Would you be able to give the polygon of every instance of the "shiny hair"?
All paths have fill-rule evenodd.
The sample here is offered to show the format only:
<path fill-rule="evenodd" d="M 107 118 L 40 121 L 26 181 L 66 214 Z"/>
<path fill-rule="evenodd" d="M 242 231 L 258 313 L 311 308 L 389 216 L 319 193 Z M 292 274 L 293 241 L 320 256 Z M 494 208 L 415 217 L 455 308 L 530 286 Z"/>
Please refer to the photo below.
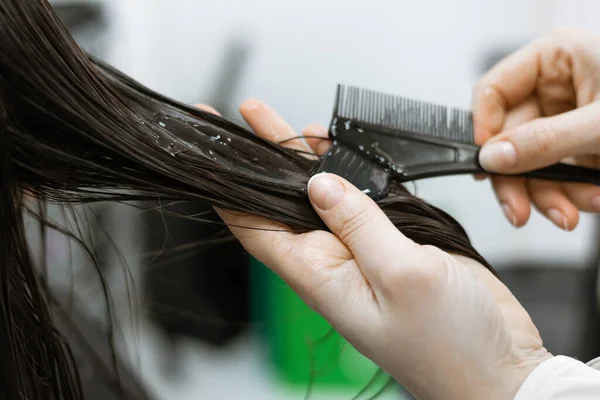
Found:
<path fill-rule="evenodd" d="M 262 216 L 284 224 L 296 232 L 327 229 L 309 203 L 306 187 L 312 169 L 319 161 L 265 140 L 228 120 L 177 102 L 152 91 L 79 49 L 46 0 L 5 0 L 0 3 L 0 223 L 3 235 L 0 251 L 0 337 L 3 341 L 0 360 L 0 386 L 3 396 L 12 399 L 81 399 L 83 394 L 70 347 L 56 326 L 51 313 L 52 295 L 40 279 L 28 248 L 23 219 L 25 212 L 34 213 L 42 224 L 50 224 L 43 214 L 34 212 L 28 205 L 33 198 L 43 203 L 70 205 L 106 201 L 156 200 L 171 201 L 202 201 L 223 209 Z M 492 268 L 472 246 L 464 229 L 448 214 L 412 195 L 399 184 L 386 199 L 378 203 L 402 234 L 421 244 L 435 246 L 445 251 L 466 256 Z M 66 232 L 82 244 L 84 240 L 75 232 Z"/>

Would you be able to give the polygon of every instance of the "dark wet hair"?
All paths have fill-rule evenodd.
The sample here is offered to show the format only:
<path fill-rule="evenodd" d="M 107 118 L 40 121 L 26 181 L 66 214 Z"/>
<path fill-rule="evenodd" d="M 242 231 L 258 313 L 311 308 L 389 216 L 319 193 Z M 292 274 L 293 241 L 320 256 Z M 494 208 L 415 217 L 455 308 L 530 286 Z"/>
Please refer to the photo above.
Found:
<path fill-rule="evenodd" d="M 161 96 L 90 56 L 79 48 L 45 0 L 3 0 L 0 5 L 0 222 L 3 238 L 0 248 L 0 354 L 0 390 L 6 399 L 78 399 L 82 397 L 81 385 L 68 345 L 56 327 L 51 314 L 52 297 L 33 264 L 25 233 L 23 215 L 29 211 L 32 198 L 41 202 L 69 205 L 105 201 L 156 200 L 169 201 L 203 201 L 223 209 L 263 216 L 285 224 L 296 232 L 327 229 L 308 202 L 306 187 L 312 169 L 318 161 L 263 139 L 225 119 Z M 448 252 L 464 255 L 492 269 L 471 244 L 465 231 L 451 216 L 412 195 L 399 184 L 379 205 L 403 234 L 421 244 L 433 245 Z M 51 224 L 38 212 L 35 216 L 45 225 Z M 71 232 L 71 236 L 83 243 L 83 239 Z"/>

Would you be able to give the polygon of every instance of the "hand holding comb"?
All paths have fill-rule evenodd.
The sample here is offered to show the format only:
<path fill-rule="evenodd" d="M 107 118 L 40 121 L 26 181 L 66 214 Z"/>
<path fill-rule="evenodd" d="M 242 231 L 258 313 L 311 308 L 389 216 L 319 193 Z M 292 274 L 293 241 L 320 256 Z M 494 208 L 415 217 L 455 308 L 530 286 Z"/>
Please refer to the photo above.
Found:
<path fill-rule="evenodd" d="M 342 176 L 377 201 L 387 196 L 391 181 L 404 182 L 433 177 L 464 174 L 481 174 L 502 175 L 487 171 L 479 164 L 478 157 L 481 146 L 475 145 L 472 113 L 468 111 L 387 94 L 351 86 L 338 85 L 336 100 L 332 121 L 329 128 L 329 138 L 334 142 L 314 173 L 329 172 Z M 600 170 L 559 163 L 525 173 L 511 175 L 547 180 L 600 185 Z"/>

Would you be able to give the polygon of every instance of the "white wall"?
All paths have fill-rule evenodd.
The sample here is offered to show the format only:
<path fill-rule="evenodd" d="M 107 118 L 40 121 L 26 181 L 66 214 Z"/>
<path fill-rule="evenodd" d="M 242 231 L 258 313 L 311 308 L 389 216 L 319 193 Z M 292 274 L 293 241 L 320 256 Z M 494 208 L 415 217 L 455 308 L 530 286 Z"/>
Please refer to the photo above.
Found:
<path fill-rule="evenodd" d="M 125 0 L 114 3 L 116 43 L 109 58 L 113 63 L 152 88 L 183 101 L 194 102 L 206 100 L 218 71 L 224 45 L 234 37 L 243 38 L 251 47 L 249 63 L 235 95 L 236 105 L 249 97 L 261 98 L 275 107 L 299 130 L 310 122 L 329 123 L 336 83 L 342 82 L 446 104 L 468 107 L 473 84 L 482 67 L 481 55 L 493 48 L 518 46 L 551 27 L 567 23 L 593 27 L 591 16 L 598 7 L 591 1 L 524 1 L 430 0 L 426 1 L 388 0 L 354 1 L 334 0 L 305 0 L 301 2 L 265 0 L 224 0 L 219 2 L 202 0 Z M 516 230 L 504 221 L 488 183 L 475 183 L 468 177 L 454 177 L 417 182 L 418 194 L 453 214 L 466 227 L 478 249 L 493 262 L 502 262 L 512 259 L 532 259 L 540 262 L 561 260 L 574 264 L 582 264 L 590 254 L 591 218 L 583 218 L 576 232 L 562 232 L 536 214 L 525 229 Z M 589 8 L 577 11 L 575 6 Z"/>
<path fill-rule="evenodd" d="M 343 82 L 435 102 L 468 107 L 472 88 L 481 69 L 482 57 L 488 50 L 517 46 L 557 25 L 572 24 L 594 29 L 600 5 L 598 1 L 520 0 L 430 0 L 426 1 L 390 0 L 305 0 L 300 2 L 268 0 L 112 0 L 111 5 L 113 42 L 107 60 L 150 87 L 182 101 L 197 102 L 207 99 L 217 74 L 224 45 L 232 38 L 243 38 L 251 47 L 251 55 L 243 78 L 234 96 L 237 105 L 250 96 L 260 98 L 271 104 L 298 130 L 312 122 L 329 123 L 336 83 Z M 536 214 L 526 228 L 515 230 L 504 220 L 488 183 L 476 183 L 469 177 L 454 177 L 417 182 L 418 194 L 454 215 L 466 228 L 478 249 L 495 264 L 513 260 L 535 260 L 542 266 L 547 262 L 561 261 L 574 266 L 583 264 L 596 244 L 592 239 L 593 221 L 586 215 L 573 233 L 562 232 Z M 177 392 L 177 398 L 288 398 L 265 383 L 265 371 L 258 367 L 260 350 L 252 349 L 251 342 L 221 354 L 186 351 L 190 378 L 170 386 L 158 379 L 161 361 L 156 352 L 160 341 L 148 330 L 142 330 L 140 361 L 149 377 L 149 382 L 169 399 Z"/>

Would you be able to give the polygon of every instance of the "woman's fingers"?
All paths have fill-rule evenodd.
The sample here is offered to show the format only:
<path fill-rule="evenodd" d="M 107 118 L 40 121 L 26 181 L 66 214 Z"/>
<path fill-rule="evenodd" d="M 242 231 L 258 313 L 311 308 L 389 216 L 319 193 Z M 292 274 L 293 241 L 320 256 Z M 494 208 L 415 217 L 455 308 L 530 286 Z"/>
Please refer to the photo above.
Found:
<path fill-rule="evenodd" d="M 396 228 L 376 203 L 361 191 L 339 176 L 332 174 L 323 173 L 313 176 L 309 182 L 308 189 L 309 197 L 314 208 L 329 228 L 350 250 L 364 275 L 376 294 L 388 286 L 390 277 L 418 270 L 423 271 L 434 264 L 422 247 L 406 237 Z"/>
<path fill-rule="evenodd" d="M 290 232 L 287 227 L 262 218 L 234 214 L 220 211 L 220 215 L 231 227 L 233 233 L 247 250 L 276 273 L 311 307 L 327 317 L 329 321 L 343 320 L 349 318 L 347 312 L 358 312 L 356 305 L 359 301 L 364 308 L 363 294 L 367 294 L 369 299 L 373 299 L 371 289 L 355 262 L 352 252 L 332 233 L 321 231 L 315 231 L 300 235 Z M 264 103 L 256 100 L 248 100 L 240 108 L 242 115 L 257 135 L 271 141 L 281 143 L 285 147 L 305 151 L 310 150 L 302 139 L 294 140 L 297 136 L 288 124 L 274 111 Z M 368 308 L 361 318 L 366 319 L 376 317 L 375 310 Z M 244 229 L 239 226 L 249 226 L 256 229 Z"/>
<path fill-rule="evenodd" d="M 353 255 L 335 235 L 324 231 L 315 231 L 303 234 L 295 234 L 287 227 L 264 218 L 217 210 L 220 216 L 245 249 L 279 276 L 312 308 L 332 318 L 346 310 L 352 308 L 350 302 L 357 300 L 347 294 L 355 289 L 364 289 L 369 287 L 353 259 Z M 328 310 L 328 308 L 337 308 L 337 310 Z"/>
<path fill-rule="evenodd" d="M 531 200 L 528 193 L 525 179 L 520 177 L 498 176 L 493 176 L 491 180 L 492 184 L 505 216 L 508 221 L 516 227 L 520 227 L 526 224 L 529 218 L 531 209 L 530 204 Z M 539 117 L 540 111 L 535 97 L 531 96 L 526 100 L 507 113 L 504 122 L 503 129 L 509 129 Z"/>
<path fill-rule="evenodd" d="M 310 151 L 309 147 L 277 113 L 262 101 L 252 99 L 244 102 L 240 107 L 240 112 L 242 116 L 256 134 L 266 139 L 276 143 L 281 143 L 289 148 L 302 151 Z"/>
<path fill-rule="evenodd" d="M 495 192 L 503 213 L 505 217 L 513 226 L 518 227 L 525 225 L 529 218 L 531 210 L 529 192 L 528 194 L 525 178 L 514 177 L 494 176 L 491 180 Z"/>
<path fill-rule="evenodd" d="M 353 259 L 352 253 L 336 236 L 328 232 L 316 231 L 303 234 L 295 234 L 286 226 L 261 217 L 227 211 L 218 209 L 217 212 L 246 250 L 276 273 L 311 307 L 326 316 L 331 321 L 337 318 L 347 318 L 346 310 L 356 312 L 356 301 L 362 302 L 360 290 L 372 297 L 369 286 Z M 258 136 L 276 142 L 286 141 L 281 146 L 307 151 L 306 145 L 300 140 L 289 140 L 297 136 L 282 118 L 263 102 L 251 100 L 240 106 L 242 115 Z M 375 317 L 374 310 L 367 309 L 368 313 L 360 318 Z M 211 107 L 203 106 L 201 108 L 210 111 Z M 350 291 L 355 296 L 347 296 Z"/>
<path fill-rule="evenodd" d="M 553 117 L 539 118 L 505 131 L 484 144 L 479 155 L 479 160 L 482 166 L 490 172 L 511 173 L 519 173 L 551 165 L 565 158 L 588 154 L 596 154 L 599 148 L 598 143 L 600 135 L 597 131 L 596 127 L 600 121 L 600 104 L 594 103 Z"/>
<path fill-rule="evenodd" d="M 288 232 L 289 228 L 268 219 L 256 216 L 232 212 L 220 209 L 216 209 L 217 212 L 232 232 L 249 252 L 260 254 L 261 246 L 273 241 L 274 236 L 280 232 Z M 221 114 L 210 105 L 202 104 L 193 105 L 204 111 L 218 115 Z M 268 258 L 265 254 L 262 258 Z"/>
<path fill-rule="evenodd" d="M 209 113 L 212 113 L 220 116 L 221 115 L 216 109 L 209 105 L 205 104 L 195 104 L 194 107 L 195 107 Z"/>
<path fill-rule="evenodd" d="M 600 213 L 600 190 L 597 186 L 584 184 L 563 183 L 562 188 L 574 206 L 581 210 L 581 211 L 595 213 Z"/>
<path fill-rule="evenodd" d="M 495 66 L 478 81 L 473 94 L 473 114 L 475 130 L 475 137 L 478 144 L 484 143 L 503 129 L 509 110 L 523 102 L 535 92 L 539 71 L 538 56 L 548 41 L 548 38 L 542 38 L 528 44 L 504 59 Z"/>
<path fill-rule="evenodd" d="M 579 214 L 578 210 L 572 203 L 562 189 L 561 183 L 541 180 L 529 180 L 528 185 L 528 190 L 531 198 L 537 209 L 554 223 L 558 227 L 567 231 L 574 229 L 577 225 L 579 220 Z"/>
<path fill-rule="evenodd" d="M 317 124 L 313 124 L 308 126 L 304 129 L 302 134 L 305 138 L 306 142 L 317 155 L 322 156 L 329 148 L 331 144 L 330 140 L 328 138 L 328 132 L 326 128 Z"/>

